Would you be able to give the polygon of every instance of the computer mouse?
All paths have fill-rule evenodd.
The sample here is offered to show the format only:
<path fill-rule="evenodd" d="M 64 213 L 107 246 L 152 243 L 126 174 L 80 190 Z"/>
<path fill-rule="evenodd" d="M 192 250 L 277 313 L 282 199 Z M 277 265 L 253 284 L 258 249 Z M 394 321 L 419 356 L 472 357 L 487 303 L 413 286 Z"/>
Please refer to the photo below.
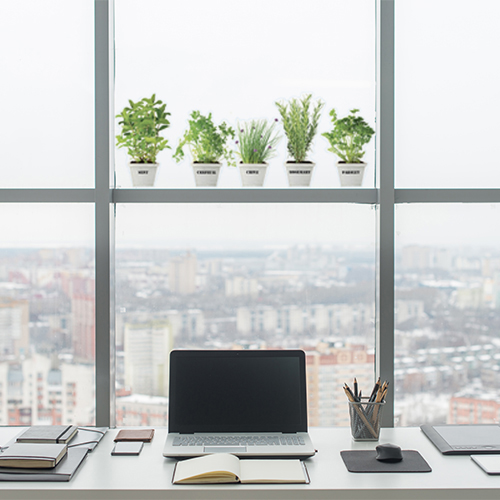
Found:
<path fill-rule="evenodd" d="M 387 462 L 397 462 L 402 461 L 403 458 L 401 449 L 399 446 L 388 443 L 376 446 L 377 454 L 375 458 L 380 461 Z"/>

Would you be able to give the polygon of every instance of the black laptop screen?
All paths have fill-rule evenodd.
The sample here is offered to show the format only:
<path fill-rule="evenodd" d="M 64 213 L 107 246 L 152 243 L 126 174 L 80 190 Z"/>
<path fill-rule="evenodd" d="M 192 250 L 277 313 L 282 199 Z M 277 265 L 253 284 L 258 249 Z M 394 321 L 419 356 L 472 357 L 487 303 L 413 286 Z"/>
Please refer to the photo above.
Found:
<path fill-rule="evenodd" d="M 305 354 L 301 351 L 172 351 L 170 361 L 169 432 L 307 432 L 307 419 L 305 373 Z"/>

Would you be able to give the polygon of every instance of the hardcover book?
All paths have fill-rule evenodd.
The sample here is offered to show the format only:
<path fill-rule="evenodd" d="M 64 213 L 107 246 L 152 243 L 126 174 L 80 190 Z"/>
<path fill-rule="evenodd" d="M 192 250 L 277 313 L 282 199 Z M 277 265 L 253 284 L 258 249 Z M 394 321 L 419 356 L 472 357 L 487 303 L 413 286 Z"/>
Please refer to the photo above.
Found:
<path fill-rule="evenodd" d="M 54 468 L 59 462 L 67 453 L 67 447 L 65 444 L 47 443 L 40 444 L 26 443 L 22 443 L 16 442 L 3 449 L 0 455 L 0 467 L 4 468 L 8 467 L 15 468 Z"/>
<path fill-rule="evenodd" d="M 52 426 L 33 426 L 29 428 L 17 438 L 17 442 L 22 443 L 67 443 L 74 437 L 78 430 L 77 426 L 65 425 L 54 425 Z"/>
<path fill-rule="evenodd" d="M 68 481 L 73 477 L 89 451 L 86 447 L 79 448 L 70 448 L 67 453 L 54 468 L 14 468 L 0 467 L 0 481 L 28 481 L 61 482 Z"/>
<path fill-rule="evenodd" d="M 176 464 L 172 481 L 175 484 L 236 483 L 310 483 L 304 462 L 297 459 L 278 459 L 258 460 L 252 459 L 242 460 L 233 454 L 217 453 L 181 461 Z"/>

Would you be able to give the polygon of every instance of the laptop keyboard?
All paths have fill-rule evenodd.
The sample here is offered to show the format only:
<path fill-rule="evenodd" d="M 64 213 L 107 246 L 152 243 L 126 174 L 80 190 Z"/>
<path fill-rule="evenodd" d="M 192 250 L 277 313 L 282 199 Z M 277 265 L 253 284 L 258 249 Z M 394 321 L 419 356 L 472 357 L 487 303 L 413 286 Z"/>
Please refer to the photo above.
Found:
<path fill-rule="evenodd" d="M 205 435 L 201 436 L 187 435 L 183 435 L 174 437 L 173 445 L 176 446 L 265 446 L 288 445 L 306 445 L 302 436 L 292 436 L 282 435 L 270 436 L 213 436 Z"/>

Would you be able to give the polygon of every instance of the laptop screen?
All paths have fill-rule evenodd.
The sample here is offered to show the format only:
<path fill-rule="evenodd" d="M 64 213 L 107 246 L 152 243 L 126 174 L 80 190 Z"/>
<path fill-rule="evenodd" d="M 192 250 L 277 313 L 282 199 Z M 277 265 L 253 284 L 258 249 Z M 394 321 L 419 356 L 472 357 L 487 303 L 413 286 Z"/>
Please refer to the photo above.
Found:
<path fill-rule="evenodd" d="M 170 364 L 169 424 L 169 432 L 307 432 L 307 416 L 305 362 L 305 353 L 299 350 L 291 350 L 193 351 L 179 351 L 171 351 Z"/>

